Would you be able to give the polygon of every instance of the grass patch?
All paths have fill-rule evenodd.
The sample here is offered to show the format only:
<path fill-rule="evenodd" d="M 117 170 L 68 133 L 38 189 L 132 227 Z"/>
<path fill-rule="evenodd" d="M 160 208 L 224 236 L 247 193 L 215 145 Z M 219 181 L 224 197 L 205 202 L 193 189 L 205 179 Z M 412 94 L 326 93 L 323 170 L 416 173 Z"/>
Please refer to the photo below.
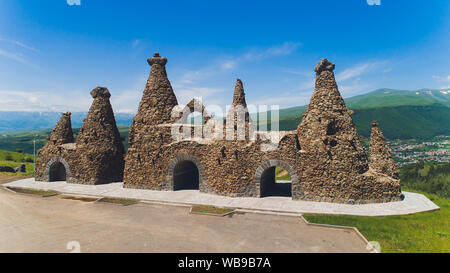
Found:
<path fill-rule="evenodd" d="M 104 202 L 117 204 L 126 205 L 131 205 L 139 203 L 139 200 L 135 199 L 120 198 L 104 197 L 100 199 L 99 198 L 98 202 Z"/>
<path fill-rule="evenodd" d="M 380 243 L 382 252 L 391 253 L 450 253 L 450 199 L 441 197 L 434 195 L 421 192 L 438 205 L 441 209 L 437 211 L 419 213 L 408 215 L 377 217 L 345 216 L 333 215 L 321 215 L 305 214 L 303 215 L 309 222 L 314 223 L 327 224 L 356 227 L 369 241 L 377 241 Z"/>
<path fill-rule="evenodd" d="M 276 167 L 275 174 L 276 180 L 291 180 L 291 178 L 288 172 L 285 170 L 279 167 Z"/>
<path fill-rule="evenodd" d="M 93 202 L 98 200 L 99 198 L 86 197 L 78 196 L 70 196 L 66 195 L 59 198 L 62 198 L 60 199 L 73 200 L 85 202 Z"/>
<path fill-rule="evenodd" d="M 222 208 L 213 206 L 201 205 L 194 205 L 193 207 L 192 205 L 191 212 L 194 213 L 205 214 L 209 214 L 223 216 L 230 213 L 234 211 L 234 209 L 228 208 Z"/>
<path fill-rule="evenodd" d="M 11 161 L 5 160 L 0 160 L 0 166 L 9 166 L 15 168 L 19 166 L 21 164 L 25 164 L 26 166 L 26 172 L 8 173 L 10 172 L 0 172 L 0 175 L 17 176 L 34 176 L 34 163 L 22 162 Z"/>
<path fill-rule="evenodd" d="M 27 188 L 11 187 L 6 187 L 9 189 L 13 191 L 18 193 L 31 194 L 43 196 L 49 196 L 59 194 L 59 192 L 51 190 L 30 189 Z"/>

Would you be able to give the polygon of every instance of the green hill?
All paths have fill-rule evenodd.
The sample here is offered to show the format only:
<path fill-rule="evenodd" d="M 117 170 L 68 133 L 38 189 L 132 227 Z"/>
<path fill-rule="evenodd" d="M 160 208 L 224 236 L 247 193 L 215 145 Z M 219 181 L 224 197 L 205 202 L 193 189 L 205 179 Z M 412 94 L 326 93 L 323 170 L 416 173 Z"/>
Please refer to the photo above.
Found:
<path fill-rule="evenodd" d="M 450 107 L 450 90 L 443 90 L 423 89 L 412 91 L 406 90 L 384 89 L 380 89 L 364 94 L 345 99 L 347 107 L 355 109 L 364 108 L 368 108 L 402 106 L 406 105 L 411 106 L 421 106 L 439 103 Z"/>
<path fill-rule="evenodd" d="M 446 135 L 450 134 L 450 108 L 439 104 L 432 104 L 423 106 L 409 106 L 383 107 L 363 109 L 354 109 L 353 119 L 358 132 L 365 137 L 369 137 L 371 130 L 371 122 L 375 120 L 379 121 L 382 130 L 386 138 L 391 139 L 409 139 L 413 138 L 420 139 L 425 139 L 440 135 Z M 301 114 L 293 116 L 288 116 L 280 117 L 280 130 L 295 130 L 302 118 Z"/>

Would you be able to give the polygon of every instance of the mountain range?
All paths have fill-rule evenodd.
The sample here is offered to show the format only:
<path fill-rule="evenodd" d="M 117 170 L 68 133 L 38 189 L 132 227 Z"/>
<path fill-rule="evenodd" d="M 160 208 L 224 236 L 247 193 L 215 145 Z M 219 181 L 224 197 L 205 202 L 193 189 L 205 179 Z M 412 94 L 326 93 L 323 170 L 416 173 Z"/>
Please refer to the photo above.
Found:
<path fill-rule="evenodd" d="M 450 89 L 438 90 L 432 89 L 406 90 L 384 89 L 377 90 L 364 94 L 344 99 L 347 107 L 354 110 L 353 119 L 358 131 L 362 136 L 367 137 L 370 135 L 371 125 L 371 121 L 375 120 L 379 121 L 381 127 L 387 139 L 405 139 L 414 138 L 425 139 L 440 135 L 448 135 L 450 132 Z M 284 109 L 280 109 L 279 115 L 280 119 L 279 130 L 292 130 L 296 129 L 307 106 L 299 106 Z"/>
<path fill-rule="evenodd" d="M 370 136 L 371 122 L 377 120 L 387 139 L 425 139 L 440 135 L 450 135 L 450 89 L 438 90 L 431 89 L 409 90 L 397 90 L 385 88 L 345 99 L 346 105 L 354 111 L 353 119 L 359 133 L 366 138 Z M 0 148 L 8 150 L 22 149 L 28 152 L 32 151 L 32 139 L 37 134 L 38 146 L 44 145 L 45 138 L 59 119 L 61 114 L 56 112 L 0 112 Z M 279 130 L 295 130 L 298 125 L 307 106 L 303 105 L 279 110 Z M 120 128 L 121 133 L 126 139 L 128 135 L 128 128 L 135 114 L 118 113 L 116 117 L 116 121 Z M 75 132 L 82 124 L 87 112 L 74 112 L 72 116 L 72 126 Z M 270 124 L 270 112 L 266 121 Z"/>

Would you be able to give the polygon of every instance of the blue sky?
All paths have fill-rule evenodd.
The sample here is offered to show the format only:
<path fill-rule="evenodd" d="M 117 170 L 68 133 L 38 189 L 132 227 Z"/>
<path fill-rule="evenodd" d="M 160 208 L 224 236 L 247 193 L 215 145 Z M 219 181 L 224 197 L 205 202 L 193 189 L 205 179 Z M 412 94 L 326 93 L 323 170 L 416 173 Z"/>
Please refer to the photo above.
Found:
<path fill-rule="evenodd" d="M 330 1 L 254 1 L 250 0 L 238 1 L 190 1 L 56 0 L 0 0 L 0 110 L 53 111 L 86 111 L 91 103 L 90 90 L 97 86 L 106 86 L 112 94 L 112 102 L 115 112 L 136 112 L 150 68 L 146 61 L 156 51 L 168 58 L 167 72 L 180 104 L 186 103 L 193 97 L 201 97 L 206 104 L 230 105 L 236 77 L 243 80 L 249 104 L 278 104 L 281 108 L 307 104 L 313 91 L 315 64 L 324 57 L 336 64 L 335 72 L 340 90 L 345 98 L 379 88 L 413 89 L 450 87 L 450 1 L 381 0 L 379 5 L 369 5 L 366 0 Z"/>

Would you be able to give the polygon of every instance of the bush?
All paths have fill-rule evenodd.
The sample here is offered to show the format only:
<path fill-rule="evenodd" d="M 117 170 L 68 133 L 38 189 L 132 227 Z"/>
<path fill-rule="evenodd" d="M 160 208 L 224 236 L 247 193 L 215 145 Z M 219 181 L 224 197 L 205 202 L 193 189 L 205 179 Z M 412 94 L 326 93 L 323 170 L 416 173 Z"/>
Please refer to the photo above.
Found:
<path fill-rule="evenodd" d="M 446 198 L 450 198 L 450 163 L 428 163 L 421 162 L 413 164 L 407 165 L 400 169 L 400 176 L 402 185 L 407 189 L 422 191 L 440 196 Z"/>
<path fill-rule="evenodd" d="M 13 158 L 11 154 L 9 153 L 8 152 L 5 156 L 5 160 L 8 161 L 13 161 Z"/>

